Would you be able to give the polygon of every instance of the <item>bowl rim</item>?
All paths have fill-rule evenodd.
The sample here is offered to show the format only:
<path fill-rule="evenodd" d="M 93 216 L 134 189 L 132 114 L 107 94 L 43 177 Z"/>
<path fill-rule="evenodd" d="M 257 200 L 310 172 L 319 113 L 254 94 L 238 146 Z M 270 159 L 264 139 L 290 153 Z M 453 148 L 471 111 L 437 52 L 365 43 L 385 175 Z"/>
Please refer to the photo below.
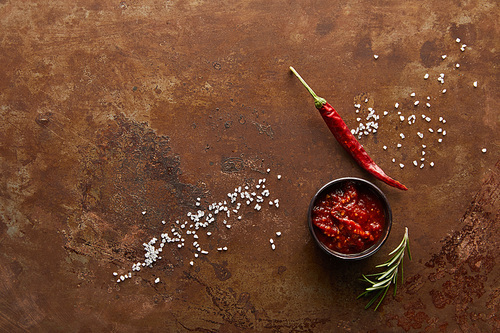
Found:
<path fill-rule="evenodd" d="M 374 184 L 364 179 L 356 177 L 343 177 L 332 180 L 325 184 L 315 193 L 310 202 L 308 210 L 308 226 L 313 238 L 318 246 L 327 254 L 333 257 L 346 260 L 359 260 L 364 259 L 376 253 L 386 241 L 390 233 L 392 225 L 392 211 L 388 200 L 384 193 Z M 359 184 L 359 183 L 370 188 L 377 195 L 378 195 L 385 209 L 385 219 L 386 225 L 385 232 L 379 240 L 379 241 L 363 251 L 359 253 L 350 254 L 346 254 L 334 251 L 329 248 L 318 239 L 314 231 L 314 227 L 311 216 L 312 210 L 318 197 L 327 189 L 334 186 L 347 181 L 352 181 Z"/>

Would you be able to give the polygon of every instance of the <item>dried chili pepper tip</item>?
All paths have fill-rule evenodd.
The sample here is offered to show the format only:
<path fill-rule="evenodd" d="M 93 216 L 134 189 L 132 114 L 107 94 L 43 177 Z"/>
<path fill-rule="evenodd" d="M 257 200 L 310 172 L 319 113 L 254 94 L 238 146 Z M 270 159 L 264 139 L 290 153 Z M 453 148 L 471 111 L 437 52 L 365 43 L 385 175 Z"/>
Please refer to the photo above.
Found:
<path fill-rule="evenodd" d="M 325 104 L 327 103 L 326 99 L 323 98 L 316 95 L 316 94 L 309 86 L 305 81 L 291 65 L 290 68 L 290 69 L 292 72 L 300 81 L 305 87 L 312 96 L 314 99 L 316 108 L 320 108 Z"/>

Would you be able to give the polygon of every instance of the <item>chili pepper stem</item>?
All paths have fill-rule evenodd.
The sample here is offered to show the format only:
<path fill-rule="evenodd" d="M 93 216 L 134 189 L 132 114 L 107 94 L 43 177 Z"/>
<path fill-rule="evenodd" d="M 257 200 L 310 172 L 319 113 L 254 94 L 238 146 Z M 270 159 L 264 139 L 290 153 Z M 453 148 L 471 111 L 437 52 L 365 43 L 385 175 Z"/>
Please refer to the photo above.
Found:
<path fill-rule="evenodd" d="M 316 94 L 309 86 L 305 81 L 291 65 L 290 68 L 290 69 L 293 73 L 300 81 L 305 87 L 315 100 L 315 105 L 317 109 L 321 108 L 325 103 L 326 105 L 326 101 L 325 99 L 318 96 Z"/>

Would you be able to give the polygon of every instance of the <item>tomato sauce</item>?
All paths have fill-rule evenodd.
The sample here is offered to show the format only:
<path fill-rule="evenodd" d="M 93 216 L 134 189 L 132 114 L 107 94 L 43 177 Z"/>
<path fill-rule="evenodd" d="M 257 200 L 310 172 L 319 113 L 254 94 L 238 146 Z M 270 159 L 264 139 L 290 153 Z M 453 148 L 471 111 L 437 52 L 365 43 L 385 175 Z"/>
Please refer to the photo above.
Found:
<path fill-rule="evenodd" d="M 352 254 L 359 253 L 367 249 L 377 242 L 382 235 L 384 230 L 385 220 L 385 214 L 383 205 L 380 199 L 372 192 L 352 182 L 348 182 L 330 191 L 317 199 L 312 210 L 312 220 L 314 227 L 314 231 L 319 241 L 333 251 L 345 254 Z"/>

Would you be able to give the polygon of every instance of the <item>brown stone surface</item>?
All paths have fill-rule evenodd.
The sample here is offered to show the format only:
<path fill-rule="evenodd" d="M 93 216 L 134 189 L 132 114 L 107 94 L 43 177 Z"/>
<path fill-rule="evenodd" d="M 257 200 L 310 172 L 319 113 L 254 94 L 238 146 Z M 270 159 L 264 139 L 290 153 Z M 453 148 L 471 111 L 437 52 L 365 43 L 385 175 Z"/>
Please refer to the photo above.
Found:
<path fill-rule="evenodd" d="M 500 186 L 499 89 L 499 10 L 497 1 L 358 1 L 202 1 L 30 1 L 0 0 L 0 323 L 1 332 L 133 332 L 137 331 L 216 332 L 258 331 L 263 332 L 500 332 L 499 210 Z M 306 211 L 311 197 L 324 182 L 343 176 L 358 176 L 375 182 L 386 194 L 393 208 L 394 225 L 388 242 L 374 257 L 349 264 L 327 258 L 313 243 L 306 225 Z M 167 243 L 159 261 L 119 284 L 112 272 L 128 273 L 134 263 L 144 260 L 143 244 L 177 226 L 175 220 L 188 221 L 187 213 L 227 199 L 227 193 L 241 185 L 254 186 L 264 176 L 272 199 L 280 199 L 279 209 L 264 202 L 261 212 L 244 205 L 229 221 L 231 229 L 225 227 L 220 216 L 197 239 L 210 254 L 194 258 L 193 236 L 184 233 L 186 247 Z M 287 67 L 294 66 L 318 94 L 333 104 L 351 128 L 373 108 L 380 117 L 378 132 L 360 138 L 360 142 L 386 172 L 409 187 L 407 193 L 389 187 L 362 171 L 335 141 L 315 109 L 312 99 Z M 405 280 L 395 297 L 389 294 L 377 312 L 363 310 L 367 300 L 355 298 L 365 287 L 357 278 L 372 271 L 400 241 L 406 225 L 409 229 L 413 261 L 405 261 Z M 416 115 L 415 124 L 408 125 L 407 116 Z M 276 250 L 271 249 L 269 238 L 274 238 Z M 444 72 L 444 84 L 436 79 Z M 352 105 L 361 104 L 359 114 Z M 216 251 L 226 245 L 229 251 Z"/>

